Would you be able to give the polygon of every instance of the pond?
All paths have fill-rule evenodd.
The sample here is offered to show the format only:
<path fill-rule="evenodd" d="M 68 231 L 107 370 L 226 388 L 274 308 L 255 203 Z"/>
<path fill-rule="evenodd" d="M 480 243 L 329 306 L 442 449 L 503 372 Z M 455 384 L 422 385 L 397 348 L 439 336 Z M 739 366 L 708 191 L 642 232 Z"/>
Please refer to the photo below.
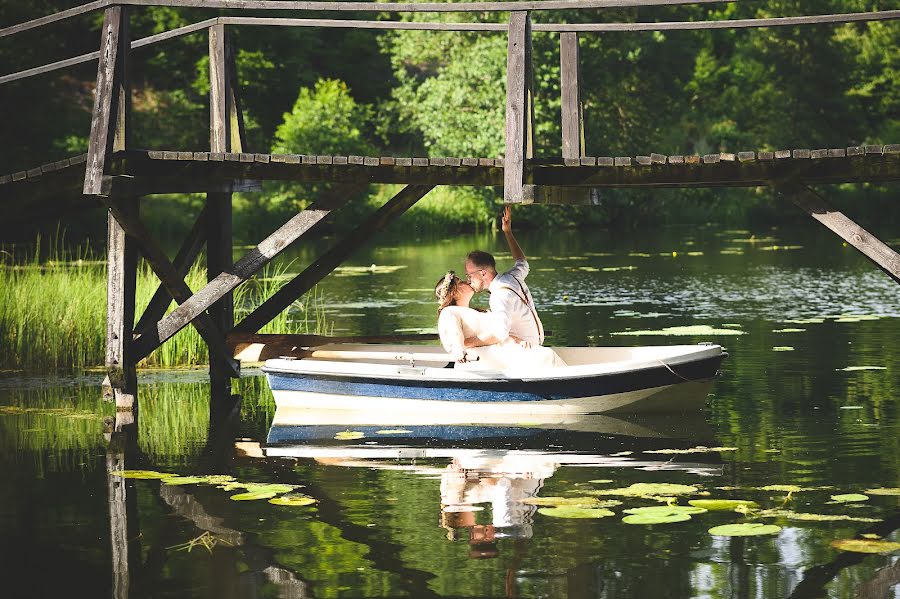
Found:
<path fill-rule="evenodd" d="M 811 227 L 803 230 L 726 231 L 711 227 L 676 228 L 618 238 L 584 232 L 518 235 L 532 263 L 529 281 L 552 345 L 640 345 L 715 342 L 730 353 L 709 394 L 705 413 L 636 419 L 583 416 L 556 422 L 411 422 L 409 415 L 375 414 L 370 421 L 311 413 L 299 421 L 278 414 L 260 371 L 247 368 L 234 390 L 242 400 L 210 411 L 208 382 L 204 371 L 140 372 L 138 435 L 104 437 L 104 421 L 114 410 L 101 400 L 97 373 L 9 374 L 0 379 L 0 525 L 4 596 L 169 597 L 709 597 L 900 597 L 900 409 L 900 297 L 896 284 L 835 237 Z M 293 307 L 295 318 L 314 319 L 339 335 L 434 332 L 436 316 L 430 290 L 448 267 L 462 272 L 462 256 L 475 247 L 496 252 L 500 266 L 510 263 L 501 238 L 489 234 L 400 241 L 398 232 L 361 251 L 318 287 L 315 299 Z M 107 473 L 124 468 L 200 478 L 125 478 Z M 874 553 L 847 552 L 834 545 L 842 539 L 873 541 Z M 725 524 L 765 525 L 760 536 L 730 536 Z M 313 258 L 309 249 L 295 254 L 290 268 L 300 269 Z M 731 505 L 697 503 L 709 499 L 741 500 Z M 249 492 L 260 499 L 232 500 Z"/>

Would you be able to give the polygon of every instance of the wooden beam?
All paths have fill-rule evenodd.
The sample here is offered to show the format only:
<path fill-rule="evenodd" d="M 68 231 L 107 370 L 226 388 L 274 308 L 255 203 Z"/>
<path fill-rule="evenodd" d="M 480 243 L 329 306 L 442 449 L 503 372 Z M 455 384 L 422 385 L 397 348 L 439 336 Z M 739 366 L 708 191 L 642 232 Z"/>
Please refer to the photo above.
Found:
<path fill-rule="evenodd" d="M 236 62 L 236 53 L 232 36 L 226 34 L 224 48 L 225 101 L 228 137 L 229 141 L 228 151 L 240 153 L 247 151 L 245 124 L 241 107 L 240 93 L 238 81 Z"/>
<path fill-rule="evenodd" d="M 531 53 L 531 23 L 529 13 L 522 11 L 515 11 L 510 14 L 508 38 L 506 121 L 505 138 L 506 151 L 504 161 L 504 202 L 509 203 L 521 203 L 533 200 L 525 186 L 525 160 L 533 156 L 533 111 Z"/>
<path fill-rule="evenodd" d="M 173 261 L 173 265 L 178 276 L 184 279 L 199 255 L 206 240 L 208 207 L 204 206 L 198 215 L 191 229 Z M 164 285 L 160 284 L 144 311 L 135 327 L 137 335 L 143 335 L 162 318 L 173 298 Z"/>
<path fill-rule="evenodd" d="M 124 231 L 136 241 L 148 263 L 176 302 L 182 303 L 191 297 L 191 289 L 178 274 L 176 269 L 158 244 L 147 231 L 140 219 L 123 210 L 120 201 L 100 196 L 101 200 Z M 208 344 L 211 356 L 220 357 L 229 357 L 222 333 L 217 330 L 206 314 L 200 314 L 192 323 L 202 337 Z M 133 356 L 135 363 L 145 357 L 171 335 L 162 340 L 157 331 L 151 331 L 136 338 L 133 345 Z M 236 364 L 233 372 L 238 375 Z"/>
<path fill-rule="evenodd" d="M 99 58 L 94 101 L 83 191 L 84 195 L 97 195 L 101 194 L 102 178 L 108 169 L 107 161 L 113 149 L 113 144 L 118 123 L 118 116 L 126 56 L 130 48 L 130 43 L 128 39 L 127 13 L 122 6 L 111 6 L 105 10 L 104 21 L 101 34 Z"/>
<path fill-rule="evenodd" d="M 417 344 L 438 340 L 438 334 L 419 334 L 368 336 L 349 336 L 339 337 L 315 335 L 275 334 L 264 334 L 232 332 L 226 336 L 229 349 L 233 352 L 234 358 L 243 362 L 260 362 L 272 358 L 295 355 L 297 351 L 304 348 L 339 343 L 368 344 L 372 343 L 405 344 Z"/>
<path fill-rule="evenodd" d="M 244 333 L 255 333 L 291 304 L 296 299 L 311 289 L 375 234 L 392 222 L 428 193 L 434 186 L 407 186 L 375 212 L 367 221 L 355 229 L 293 279 L 284 285 L 271 297 L 234 327 L 234 331 Z"/>
<path fill-rule="evenodd" d="M 315 205 L 296 215 L 238 261 L 230 271 L 221 273 L 196 293 L 180 301 L 180 306 L 156 324 L 155 335 L 145 342 L 143 335 L 138 341 L 137 354 L 143 357 L 195 319 L 202 316 L 204 311 L 226 294 L 254 275 L 266 264 L 304 234 L 311 230 L 331 212 L 331 208 L 323 209 Z"/>
<path fill-rule="evenodd" d="M 562 158 L 572 160 L 579 159 L 585 155 L 585 140 L 583 124 L 583 108 L 580 91 L 581 83 L 581 72 L 578 33 L 562 33 L 560 37 L 560 69 L 562 140 Z"/>
<path fill-rule="evenodd" d="M 900 284 L 900 255 L 891 248 L 839 211 L 833 209 L 816 192 L 805 186 L 791 181 L 779 181 L 772 184 L 781 193 L 866 256 L 896 282 Z"/>
<path fill-rule="evenodd" d="M 107 379 L 104 385 L 104 398 L 114 401 L 117 411 L 136 411 L 137 379 L 132 344 L 135 310 L 135 297 L 138 255 L 135 240 L 129 237 L 111 212 L 108 216 L 107 247 L 107 304 L 105 364 Z M 121 210 L 133 217 L 137 217 L 139 206 L 137 198 L 129 198 L 121 202 Z"/>
<path fill-rule="evenodd" d="M 210 149 L 211 153 L 224 152 L 242 152 L 242 147 L 232 148 L 231 122 L 229 111 L 227 40 L 224 25 L 218 24 L 210 27 L 208 34 L 209 47 L 210 113 Z M 207 193 L 207 283 L 214 281 L 220 275 L 229 271 L 233 267 L 232 214 L 231 193 Z M 206 309 L 218 329 L 225 335 L 234 325 L 233 291 L 227 291 Z M 230 356 L 217 359 L 210 358 L 209 370 L 213 396 L 220 397 L 230 396 L 230 383 L 228 372 L 232 360 Z"/>

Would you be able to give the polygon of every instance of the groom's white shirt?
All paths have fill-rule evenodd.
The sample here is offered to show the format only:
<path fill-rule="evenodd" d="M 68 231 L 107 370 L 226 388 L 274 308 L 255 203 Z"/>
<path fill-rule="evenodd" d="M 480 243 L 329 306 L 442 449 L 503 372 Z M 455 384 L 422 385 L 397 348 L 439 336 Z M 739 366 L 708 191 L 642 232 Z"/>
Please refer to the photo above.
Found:
<path fill-rule="evenodd" d="M 508 271 L 496 276 L 488 287 L 490 294 L 489 304 L 491 313 L 499 320 L 499 325 L 507 335 L 513 335 L 534 345 L 542 344 L 544 337 L 543 326 L 538 316 L 530 291 L 524 281 L 530 270 L 527 260 L 517 260 L 514 267 Z"/>

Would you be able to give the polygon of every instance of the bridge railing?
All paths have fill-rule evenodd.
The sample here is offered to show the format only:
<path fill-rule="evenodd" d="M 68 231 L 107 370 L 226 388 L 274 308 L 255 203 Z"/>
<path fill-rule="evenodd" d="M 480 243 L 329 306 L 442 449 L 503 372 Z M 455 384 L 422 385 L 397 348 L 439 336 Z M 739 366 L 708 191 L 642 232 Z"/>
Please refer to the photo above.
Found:
<path fill-rule="evenodd" d="M 636 7 L 723 3 L 732 0 L 550 0 L 537 2 L 405 3 L 355 2 L 272 2 L 264 0 L 100 0 L 0 30 L 0 38 L 103 9 L 105 13 L 100 50 L 0 76 L 0 85 L 98 59 L 97 91 L 93 113 L 84 188 L 84 194 L 99 194 L 111 151 L 129 147 L 130 90 L 128 84 L 129 51 L 205 30 L 209 34 L 210 62 L 210 149 L 214 152 L 239 152 L 243 150 L 241 113 L 227 26 L 264 26 L 507 33 L 508 39 L 504 199 L 508 202 L 528 202 L 534 192 L 525 182 L 525 162 L 534 156 L 531 39 L 532 32 L 557 33 L 560 37 L 562 158 L 568 161 L 578 161 L 585 153 L 580 73 L 579 35 L 587 33 L 727 29 L 873 21 L 900 18 L 900 10 L 822 15 L 712 21 L 588 23 L 531 23 L 531 11 Z M 128 29 L 128 8 L 158 6 L 218 9 L 402 13 L 451 12 L 509 12 L 509 23 L 455 23 L 348 19 L 218 16 L 137 40 L 131 40 Z"/>

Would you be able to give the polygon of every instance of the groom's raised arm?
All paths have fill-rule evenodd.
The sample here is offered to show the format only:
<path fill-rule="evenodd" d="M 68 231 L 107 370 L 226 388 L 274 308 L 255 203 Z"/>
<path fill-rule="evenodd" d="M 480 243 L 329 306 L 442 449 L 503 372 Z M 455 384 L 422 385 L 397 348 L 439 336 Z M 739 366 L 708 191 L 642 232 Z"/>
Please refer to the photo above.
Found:
<path fill-rule="evenodd" d="M 506 238 L 512 256 L 515 261 L 527 261 L 525 254 L 519 245 L 513 234 L 511 226 L 511 205 L 506 205 L 503 212 L 501 220 L 501 228 Z"/>

